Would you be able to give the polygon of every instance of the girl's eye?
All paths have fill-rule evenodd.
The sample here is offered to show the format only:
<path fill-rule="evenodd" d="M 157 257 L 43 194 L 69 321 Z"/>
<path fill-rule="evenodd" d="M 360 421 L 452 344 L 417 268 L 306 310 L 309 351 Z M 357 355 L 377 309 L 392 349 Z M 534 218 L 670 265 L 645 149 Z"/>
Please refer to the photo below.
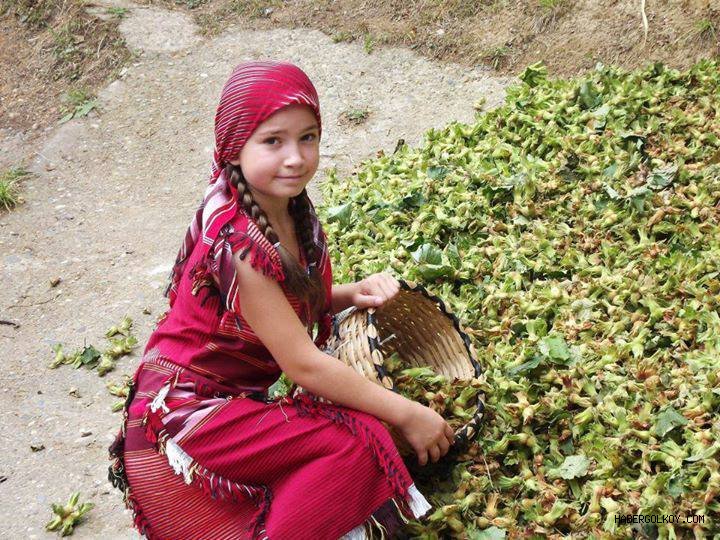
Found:
<path fill-rule="evenodd" d="M 317 138 L 315 134 L 314 133 L 310 133 L 305 135 L 303 138 L 305 138 L 308 140 L 314 140 Z M 273 137 L 269 138 L 264 141 L 267 144 L 271 144 L 272 146 L 272 141 L 276 141 L 280 140 L 276 137 Z"/>

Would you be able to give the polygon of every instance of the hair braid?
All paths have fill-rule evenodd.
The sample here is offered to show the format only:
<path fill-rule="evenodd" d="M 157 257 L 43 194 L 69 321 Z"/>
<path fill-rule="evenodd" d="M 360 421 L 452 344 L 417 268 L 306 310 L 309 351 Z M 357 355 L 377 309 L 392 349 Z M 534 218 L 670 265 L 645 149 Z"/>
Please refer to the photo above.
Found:
<path fill-rule="evenodd" d="M 319 254 L 315 252 L 317 251 L 313 236 L 312 223 L 310 213 L 310 209 L 309 198 L 307 194 L 307 190 L 305 188 L 297 197 L 293 198 L 294 203 L 291 209 L 291 214 L 295 222 L 296 228 L 300 233 L 301 242 L 305 251 L 308 255 L 309 262 L 315 263 L 316 266 L 319 265 Z"/>
<path fill-rule="evenodd" d="M 290 210 L 302 247 L 306 255 L 308 267 L 308 273 L 302 272 L 312 301 L 310 310 L 318 321 L 324 308 L 326 292 L 320 270 L 320 260 L 321 254 L 315 245 L 309 197 L 305 188 L 301 193 L 292 199 L 293 203 Z"/>
<path fill-rule="evenodd" d="M 279 241 L 277 234 L 272 227 L 265 213 L 262 209 L 255 201 L 243 175 L 240 169 L 233 165 L 227 165 L 230 171 L 229 180 L 238 191 L 238 198 L 245 211 L 257 222 L 263 235 L 273 244 Z"/>
<path fill-rule="evenodd" d="M 309 273 L 305 272 L 294 257 L 282 244 L 278 244 L 278 251 L 286 278 L 285 283 L 289 291 L 305 303 L 309 311 L 305 316 L 311 315 L 314 321 L 319 319 L 324 308 L 326 291 L 318 268 L 320 255 L 314 243 L 310 208 L 306 189 L 301 194 L 293 198 L 289 210 L 295 226 L 301 245 L 307 256 Z M 230 181 L 238 191 L 238 199 L 243 208 L 257 223 L 260 230 L 270 243 L 274 245 L 279 242 L 279 238 L 262 208 L 255 201 L 240 168 L 228 163 L 226 173 Z M 302 321 L 307 324 L 308 320 Z"/>

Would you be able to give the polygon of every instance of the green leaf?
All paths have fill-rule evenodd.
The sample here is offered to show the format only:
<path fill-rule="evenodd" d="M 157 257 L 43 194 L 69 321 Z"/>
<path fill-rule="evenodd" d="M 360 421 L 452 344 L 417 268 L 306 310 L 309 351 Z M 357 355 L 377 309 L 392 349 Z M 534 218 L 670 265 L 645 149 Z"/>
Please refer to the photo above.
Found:
<path fill-rule="evenodd" d="M 400 203 L 400 207 L 405 209 L 414 208 L 412 207 L 418 208 L 426 203 L 426 199 L 422 193 L 418 190 L 414 190 L 408 195 L 403 198 Z"/>
<path fill-rule="evenodd" d="M 686 458 L 684 461 L 689 462 L 695 462 L 708 459 L 714 456 L 720 448 L 720 447 L 717 443 L 707 448 L 702 452 Z"/>
<path fill-rule="evenodd" d="M 547 78 L 547 68 L 542 61 L 539 61 L 530 65 L 519 75 L 519 79 L 529 86 L 532 87 L 536 86 Z"/>
<path fill-rule="evenodd" d="M 609 178 L 614 178 L 618 168 L 618 167 L 616 163 L 614 163 L 609 166 L 603 170 L 603 175 Z"/>
<path fill-rule="evenodd" d="M 101 354 L 93 345 L 85 346 L 80 356 L 80 360 L 83 365 L 88 365 L 96 361 L 100 358 Z"/>
<path fill-rule="evenodd" d="M 446 248 L 446 254 L 449 261 L 453 267 L 458 268 L 462 267 L 462 260 L 459 252 L 456 245 L 452 243 L 449 243 Z"/>
<path fill-rule="evenodd" d="M 605 188 L 606 192 L 610 198 L 614 200 L 618 200 L 622 198 L 621 197 L 619 193 L 613 188 L 609 185 L 605 183 Z"/>
<path fill-rule="evenodd" d="M 598 105 L 603 97 L 598 93 L 593 82 L 591 81 L 583 81 L 580 87 L 579 94 L 579 100 L 584 109 L 592 109 Z"/>
<path fill-rule="evenodd" d="M 603 105 L 597 108 L 594 112 L 594 114 L 598 119 L 605 120 L 605 118 L 610 111 L 610 106 L 607 104 L 603 104 Z"/>
<path fill-rule="evenodd" d="M 524 374 L 534 369 L 539 366 L 542 360 L 542 356 L 536 355 L 531 359 L 517 366 L 512 367 L 508 369 L 508 374 L 512 377 L 519 375 Z"/>
<path fill-rule="evenodd" d="M 650 174 L 647 180 L 647 185 L 652 189 L 661 189 L 671 184 L 675 178 L 678 168 L 676 165 L 669 165 L 664 167 L 657 169 Z"/>
<path fill-rule="evenodd" d="M 685 494 L 686 491 L 683 485 L 684 475 L 681 473 L 672 476 L 669 480 L 666 486 L 666 489 L 669 495 L 675 499 Z"/>
<path fill-rule="evenodd" d="M 628 197 L 635 210 L 640 213 L 644 209 L 646 200 L 650 198 L 651 191 L 645 186 L 641 186 L 634 189 L 629 193 Z"/>
<path fill-rule="evenodd" d="M 424 280 L 431 281 L 444 277 L 451 278 L 455 276 L 456 272 L 452 266 L 446 265 L 424 265 L 416 267 L 418 272 Z"/>
<path fill-rule="evenodd" d="M 574 455 L 572 456 L 567 456 L 562 464 L 557 468 L 549 471 L 549 476 L 558 476 L 564 479 L 569 480 L 581 477 L 587 474 L 587 470 L 590 464 L 590 460 L 585 455 Z"/>
<path fill-rule="evenodd" d="M 446 176 L 449 171 L 447 168 L 440 166 L 432 166 L 427 168 L 427 173 L 428 177 L 434 180 L 442 180 Z"/>
<path fill-rule="evenodd" d="M 548 331 L 547 322 L 544 318 L 540 318 L 527 321 L 525 325 L 530 338 L 533 339 L 542 338 L 546 336 Z"/>
<path fill-rule="evenodd" d="M 659 437 L 664 437 L 669 432 L 676 427 L 687 425 L 688 421 L 684 416 L 680 415 L 674 407 L 670 406 L 657 415 L 657 420 L 653 430 Z"/>
<path fill-rule="evenodd" d="M 347 229 L 350 224 L 352 216 L 352 210 L 351 203 L 347 203 L 342 205 L 328 208 L 327 211 L 327 218 L 328 222 L 332 222 L 337 221 L 339 224 L 341 229 Z"/>
<path fill-rule="evenodd" d="M 575 451 L 575 447 L 572 440 L 572 437 L 568 437 L 564 442 L 559 445 L 559 449 L 565 454 L 569 454 Z"/>
<path fill-rule="evenodd" d="M 419 264 L 426 264 L 437 265 L 442 264 L 442 251 L 436 247 L 430 244 L 423 244 L 418 249 L 418 250 L 412 253 L 414 260 Z"/>
<path fill-rule="evenodd" d="M 422 243 L 422 238 L 418 236 L 407 239 L 399 240 L 399 244 L 406 248 L 409 251 L 417 247 L 419 247 Z"/>
<path fill-rule="evenodd" d="M 481 531 L 474 530 L 472 531 L 468 531 L 468 540 L 504 540 L 506 537 L 506 530 L 494 526 L 490 527 Z"/>
<path fill-rule="evenodd" d="M 87 115 L 91 110 L 95 108 L 96 105 L 94 101 L 89 101 L 85 103 L 82 106 L 77 108 L 75 114 L 76 117 L 82 117 Z"/>
<path fill-rule="evenodd" d="M 626 131 L 622 131 L 618 133 L 619 137 L 624 140 L 634 141 L 634 145 L 637 150 L 642 150 L 645 144 L 646 139 L 645 135 L 641 133 L 637 133 Z"/>
<path fill-rule="evenodd" d="M 424 280 L 432 281 L 442 277 L 455 277 L 456 271 L 449 263 L 443 255 L 442 251 L 436 247 L 430 244 L 423 244 L 416 251 L 412 253 L 413 258 L 418 264 L 417 271 Z"/>
<path fill-rule="evenodd" d="M 547 336 L 539 342 L 539 349 L 542 354 L 550 359 L 564 362 L 570 359 L 570 352 L 566 343 L 563 337 L 559 335 L 554 335 L 550 336 Z"/>

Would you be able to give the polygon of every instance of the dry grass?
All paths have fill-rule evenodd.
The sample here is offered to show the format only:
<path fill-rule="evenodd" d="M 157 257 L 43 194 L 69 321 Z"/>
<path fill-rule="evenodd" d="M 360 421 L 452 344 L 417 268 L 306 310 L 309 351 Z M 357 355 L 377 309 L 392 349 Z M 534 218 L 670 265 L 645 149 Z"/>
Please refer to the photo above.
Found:
<path fill-rule="evenodd" d="M 685 67 L 700 58 L 719 54 L 717 42 L 712 40 L 719 23 L 719 13 L 701 0 L 668 0 L 662 3 L 654 2 L 646 7 L 649 24 L 646 46 L 637 0 L 423 0 L 233 0 L 208 0 L 188 11 L 194 14 L 203 34 L 210 36 L 217 35 L 235 23 L 257 30 L 279 27 L 320 29 L 337 42 L 357 42 L 370 54 L 385 45 L 406 47 L 435 60 L 446 60 L 468 65 L 487 65 L 504 74 L 516 74 L 529 64 L 543 59 L 553 74 L 572 75 L 593 67 L 596 62 L 615 63 L 628 68 L 637 67 L 649 61 L 657 60 L 679 67 Z M 144 2 L 184 8 L 191 0 L 140 0 Z M 678 43 L 674 37 L 692 32 L 691 36 L 704 36 L 691 43 Z"/>
<path fill-rule="evenodd" d="M 25 130 L 33 124 L 47 125 L 60 119 L 63 112 L 62 95 L 74 89 L 87 88 L 91 92 L 117 77 L 120 69 L 133 58 L 117 28 L 121 12 L 111 21 L 102 21 L 86 13 L 81 0 L 0 0 L 0 24 L 4 25 L 0 40 L 0 70 L 4 71 L 0 83 L 0 114 L 3 118 L 4 127 Z"/>

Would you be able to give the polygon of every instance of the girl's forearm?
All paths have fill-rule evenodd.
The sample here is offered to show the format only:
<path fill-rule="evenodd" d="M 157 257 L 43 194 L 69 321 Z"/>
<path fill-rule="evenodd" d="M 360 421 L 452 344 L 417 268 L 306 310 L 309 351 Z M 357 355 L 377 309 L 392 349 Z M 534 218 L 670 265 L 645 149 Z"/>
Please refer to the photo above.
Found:
<path fill-rule="evenodd" d="M 332 291 L 332 310 L 334 314 L 344 310 L 353 305 L 352 299 L 357 289 L 358 285 L 355 281 L 355 283 L 339 284 L 333 284 Z"/>
<path fill-rule="evenodd" d="M 411 413 L 410 408 L 412 404 L 408 399 L 367 379 L 339 360 L 316 349 L 304 369 L 293 374 L 296 378 L 292 380 L 311 393 L 326 398 L 337 404 L 368 413 L 394 426 L 402 425 Z"/>

